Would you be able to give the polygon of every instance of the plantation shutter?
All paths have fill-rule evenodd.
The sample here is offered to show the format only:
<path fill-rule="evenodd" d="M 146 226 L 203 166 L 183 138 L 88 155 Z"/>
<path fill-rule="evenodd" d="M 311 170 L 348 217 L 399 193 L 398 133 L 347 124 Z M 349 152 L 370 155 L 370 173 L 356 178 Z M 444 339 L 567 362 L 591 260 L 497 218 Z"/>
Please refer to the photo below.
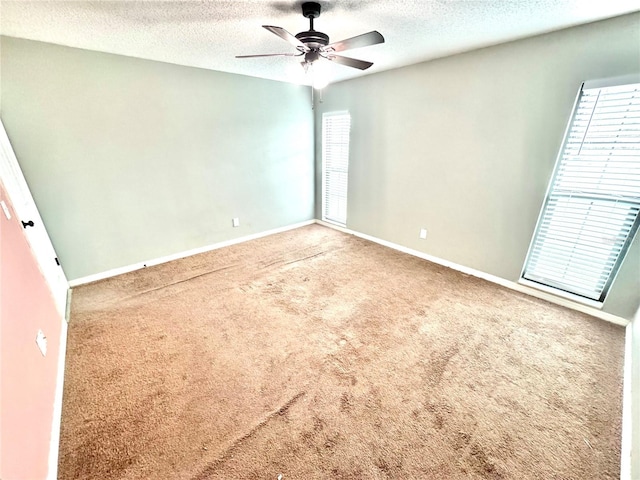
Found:
<path fill-rule="evenodd" d="M 347 208 L 348 173 L 349 154 L 350 113 L 342 112 L 340 113 L 324 113 L 323 119 L 323 220 L 346 226 Z"/>
<path fill-rule="evenodd" d="M 536 230 L 523 271 L 523 278 L 601 302 L 602 303 L 638 227 L 640 206 L 640 83 L 610 87 L 582 88 L 548 194 Z"/>

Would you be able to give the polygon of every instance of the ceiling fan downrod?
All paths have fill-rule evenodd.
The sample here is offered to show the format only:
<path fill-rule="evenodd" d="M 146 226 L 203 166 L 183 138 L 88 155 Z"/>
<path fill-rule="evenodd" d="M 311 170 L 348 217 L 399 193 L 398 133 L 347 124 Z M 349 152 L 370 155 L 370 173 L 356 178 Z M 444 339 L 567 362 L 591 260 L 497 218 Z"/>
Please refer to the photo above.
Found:
<path fill-rule="evenodd" d="M 310 19 L 310 27 L 308 31 L 300 32 L 294 36 L 312 50 L 316 50 L 329 44 L 329 36 L 323 33 L 314 30 L 314 19 L 319 17 L 321 12 L 321 4 L 314 2 L 306 2 L 302 4 L 303 17 Z M 316 58 L 313 61 L 318 58 L 316 54 Z"/>

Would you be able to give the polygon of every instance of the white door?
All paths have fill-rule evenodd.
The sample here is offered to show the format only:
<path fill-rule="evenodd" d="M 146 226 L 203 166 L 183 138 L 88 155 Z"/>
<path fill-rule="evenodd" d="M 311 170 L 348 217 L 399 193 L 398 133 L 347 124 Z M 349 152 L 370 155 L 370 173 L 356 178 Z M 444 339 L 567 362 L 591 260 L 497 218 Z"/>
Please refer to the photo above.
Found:
<path fill-rule="evenodd" d="M 64 319 L 65 314 L 68 288 L 68 283 L 63 271 L 58 262 L 56 254 L 19 165 L 3 124 L 0 119 L 0 177 L 7 193 L 11 200 L 15 212 L 24 227 L 24 232 L 42 273 L 48 284 L 59 312 Z"/>

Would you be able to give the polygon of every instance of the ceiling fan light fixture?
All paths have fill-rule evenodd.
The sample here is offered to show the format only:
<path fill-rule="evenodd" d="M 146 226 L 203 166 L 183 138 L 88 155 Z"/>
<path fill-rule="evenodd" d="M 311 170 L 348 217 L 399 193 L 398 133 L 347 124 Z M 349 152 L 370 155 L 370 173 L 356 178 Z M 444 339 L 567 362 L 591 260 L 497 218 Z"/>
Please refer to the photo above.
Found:
<path fill-rule="evenodd" d="M 305 53 L 305 62 L 313 64 L 315 62 L 320 58 L 320 53 L 316 50 L 311 50 Z"/>
<path fill-rule="evenodd" d="M 327 70 L 324 64 L 320 63 L 311 63 L 307 69 L 307 73 L 310 77 L 311 85 L 315 90 L 321 90 L 329 85 L 329 78 Z"/>

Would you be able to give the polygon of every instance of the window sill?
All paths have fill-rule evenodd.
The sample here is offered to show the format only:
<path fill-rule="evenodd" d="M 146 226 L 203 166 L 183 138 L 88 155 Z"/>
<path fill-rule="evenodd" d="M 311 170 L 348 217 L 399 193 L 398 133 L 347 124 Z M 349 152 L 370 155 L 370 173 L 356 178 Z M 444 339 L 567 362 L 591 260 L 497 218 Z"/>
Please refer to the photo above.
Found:
<path fill-rule="evenodd" d="M 525 278 L 519 278 L 518 283 L 524 286 L 528 287 L 566 299 L 597 309 L 601 310 L 603 306 L 603 302 L 592 300 L 561 290 L 524 279 Z"/>
<path fill-rule="evenodd" d="M 342 228 L 346 228 L 346 223 L 343 223 L 325 218 L 322 218 L 322 221 Z"/>

